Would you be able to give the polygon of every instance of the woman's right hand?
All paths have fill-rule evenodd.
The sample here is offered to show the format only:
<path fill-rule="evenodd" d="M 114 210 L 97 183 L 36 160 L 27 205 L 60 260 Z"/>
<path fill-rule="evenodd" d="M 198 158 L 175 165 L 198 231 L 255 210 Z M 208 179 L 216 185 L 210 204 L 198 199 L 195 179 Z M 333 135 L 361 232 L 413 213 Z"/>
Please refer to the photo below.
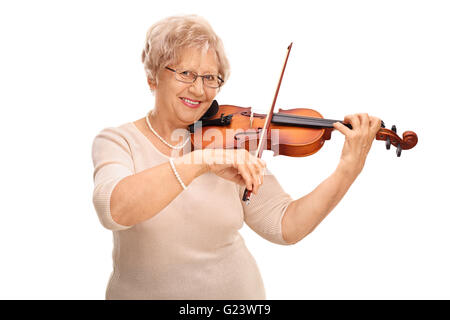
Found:
<path fill-rule="evenodd" d="M 202 162 L 208 172 L 212 172 L 218 176 L 227 180 L 246 186 L 247 190 L 257 194 L 259 188 L 262 183 L 266 165 L 265 161 L 256 157 L 244 149 L 203 149 L 194 151 L 196 159 L 202 159 Z"/>

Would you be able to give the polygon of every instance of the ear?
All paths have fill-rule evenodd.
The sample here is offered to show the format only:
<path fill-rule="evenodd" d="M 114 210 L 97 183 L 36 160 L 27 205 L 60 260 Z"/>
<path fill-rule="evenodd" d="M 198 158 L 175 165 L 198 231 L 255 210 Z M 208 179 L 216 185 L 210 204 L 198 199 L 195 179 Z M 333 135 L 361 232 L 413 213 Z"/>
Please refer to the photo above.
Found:
<path fill-rule="evenodd" d="M 147 81 L 149 85 L 151 90 L 154 91 L 156 88 L 156 82 L 151 80 L 150 77 L 147 77 Z"/>

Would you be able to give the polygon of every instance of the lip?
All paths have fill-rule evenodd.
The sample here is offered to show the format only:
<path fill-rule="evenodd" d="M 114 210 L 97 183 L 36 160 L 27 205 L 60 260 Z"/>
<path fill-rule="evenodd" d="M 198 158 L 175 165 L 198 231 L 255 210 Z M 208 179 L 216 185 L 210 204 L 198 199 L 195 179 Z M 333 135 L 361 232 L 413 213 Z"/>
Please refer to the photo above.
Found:
<path fill-rule="evenodd" d="M 188 107 L 194 109 L 198 108 L 201 104 L 201 101 L 185 97 L 180 97 L 181 102 Z M 200 103 L 193 105 L 195 104 L 191 104 L 185 101 L 184 99 L 188 99 L 195 102 L 199 102 Z"/>

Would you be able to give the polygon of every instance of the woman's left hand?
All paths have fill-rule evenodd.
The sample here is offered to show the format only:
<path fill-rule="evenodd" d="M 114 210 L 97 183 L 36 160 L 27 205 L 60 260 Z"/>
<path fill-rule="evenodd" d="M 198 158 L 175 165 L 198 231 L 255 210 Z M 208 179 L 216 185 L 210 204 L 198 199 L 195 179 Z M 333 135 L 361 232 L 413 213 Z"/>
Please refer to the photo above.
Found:
<path fill-rule="evenodd" d="M 341 123 L 337 122 L 333 124 L 334 128 L 345 135 L 345 142 L 342 151 L 339 165 L 345 169 L 346 174 L 350 174 L 353 178 L 357 177 L 364 167 L 365 161 L 374 139 L 381 126 L 381 120 L 376 117 L 370 116 L 367 113 L 348 115 L 344 118 L 344 123 L 350 123 L 353 129 L 350 129 Z"/>

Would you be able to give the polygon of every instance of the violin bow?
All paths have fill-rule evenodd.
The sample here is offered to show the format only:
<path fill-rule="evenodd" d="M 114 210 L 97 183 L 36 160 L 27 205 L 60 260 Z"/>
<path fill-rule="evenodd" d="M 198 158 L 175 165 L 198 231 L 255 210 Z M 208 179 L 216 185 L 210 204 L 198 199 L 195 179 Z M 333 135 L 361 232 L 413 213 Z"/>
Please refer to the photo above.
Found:
<path fill-rule="evenodd" d="M 286 55 L 280 76 L 275 93 L 270 111 L 267 116 L 262 130 L 260 134 L 259 140 L 257 148 L 257 152 L 256 157 L 261 158 L 263 150 L 263 146 L 266 141 L 267 132 L 269 128 L 273 115 L 273 113 L 277 98 L 280 88 L 289 56 L 293 43 L 291 42 L 287 49 Z M 250 198 L 252 193 L 246 188 L 243 194 L 242 200 L 249 206 Z"/>

